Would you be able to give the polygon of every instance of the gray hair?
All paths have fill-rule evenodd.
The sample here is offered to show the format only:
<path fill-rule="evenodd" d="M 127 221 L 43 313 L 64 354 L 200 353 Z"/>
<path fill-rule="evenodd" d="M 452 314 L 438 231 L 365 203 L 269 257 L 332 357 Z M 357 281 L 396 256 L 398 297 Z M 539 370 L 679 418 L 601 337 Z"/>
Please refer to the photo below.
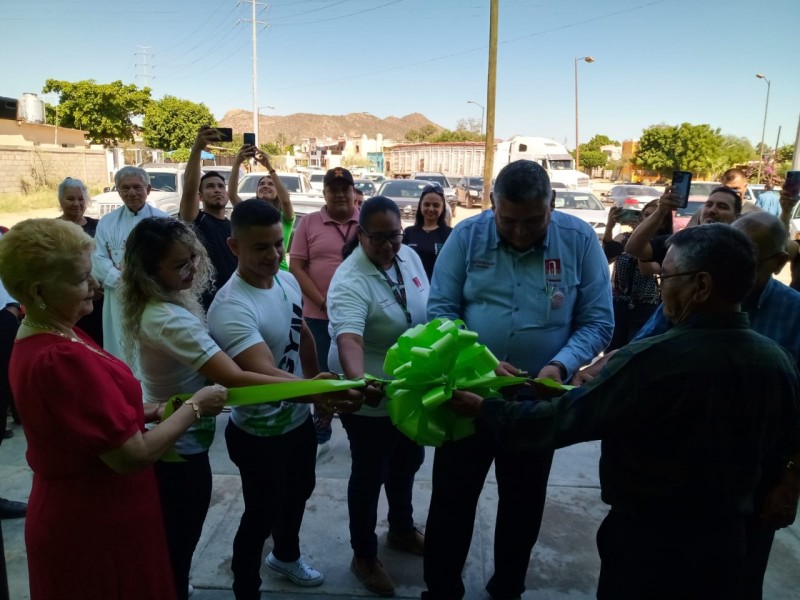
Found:
<path fill-rule="evenodd" d="M 543 201 L 549 206 L 553 194 L 551 184 L 546 171 L 540 164 L 529 160 L 517 160 L 505 166 L 500 172 L 495 180 L 493 195 L 495 200 L 502 199 L 516 204 L 533 200 Z"/>
<path fill-rule="evenodd" d="M 777 217 L 765 211 L 754 211 L 738 218 L 731 226 L 745 233 L 751 240 L 761 232 L 765 233 L 769 244 L 766 250 L 769 254 L 777 254 L 784 250 L 786 246 L 786 229 L 782 221 Z"/>
<path fill-rule="evenodd" d="M 150 178 L 148 173 L 144 169 L 133 166 L 124 166 L 116 172 L 114 178 L 116 187 L 119 187 L 121 180 L 126 177 L 135 176 L 141 179 L 142 182 L 146 185 L 150 185 Z"/>
<path fill-rule="evenodd" d="M 80 188 L 83 194 L 87 205 L 91 203 L 91 198 L 87 186 L 80 180 L 67 177 L 58 185 L 57 194 L 59 201 L 63 200 L 66 194 L 66 190 L 70 188 Z"/>
<path fill-rule="evenodd" d="M 756 276 L 756 250 L 750 239 L 742 232 L 729 225 L 720 223 L 714 223 L 701 227 L 694 227 L 683 229 L 669 238 L 668 244 L 678 250 L 675 259 L 678 273 L 691 273 L 706 272 L 711 275 L 717 296 L 728 301 L 742 302 L 754 285 Z"/>

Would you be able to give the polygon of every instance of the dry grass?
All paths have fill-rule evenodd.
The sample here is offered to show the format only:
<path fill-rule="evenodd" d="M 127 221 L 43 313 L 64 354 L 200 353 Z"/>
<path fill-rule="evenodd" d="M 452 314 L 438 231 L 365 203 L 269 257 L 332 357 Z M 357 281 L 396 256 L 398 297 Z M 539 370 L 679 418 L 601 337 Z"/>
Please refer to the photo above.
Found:
<path fill-rule="evenodd" d="M 57 196 L 57 192 L 54 187 L 53 189 L 42 189 L 25 194 L 21 192 L 15 193 L 6 193 L 0 194 L 0 213 L 6 214 L 11 213 L 17 213 L 40 209 L 50 209 L 59 210 L 59 206 Z M 102 192 L 102 188 L 96 187 L 90 187 L 90 194 L 94 195 Z"/>

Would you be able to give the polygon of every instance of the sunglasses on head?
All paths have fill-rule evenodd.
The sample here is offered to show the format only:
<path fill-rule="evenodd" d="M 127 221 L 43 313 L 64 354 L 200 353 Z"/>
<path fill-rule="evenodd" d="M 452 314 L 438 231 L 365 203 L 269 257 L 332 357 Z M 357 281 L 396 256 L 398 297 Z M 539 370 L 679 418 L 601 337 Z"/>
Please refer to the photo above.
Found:
<path fill-rule="evenodd" d="M 441 185 L 437 184 L 431 184 L 424 187 L 422 191 L 422 195 L 433 192 L 444 196 L 444 191 Z"/>

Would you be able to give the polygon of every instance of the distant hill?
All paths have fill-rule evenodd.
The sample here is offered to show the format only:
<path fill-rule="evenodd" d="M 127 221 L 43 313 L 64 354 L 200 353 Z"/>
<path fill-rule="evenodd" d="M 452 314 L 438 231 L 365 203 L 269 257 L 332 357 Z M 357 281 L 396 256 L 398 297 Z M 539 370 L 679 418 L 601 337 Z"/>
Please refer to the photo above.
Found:
<path fill-rule="evenodd" d="M 259 140 L 263 142 L 274 142 L 279 134 L 283 134 L 287 142 L 300 143 L 301 139 L 310 137 L 325 138 L 337 138 L 341 136 L 358 137 L 364 134 L 374 139 L 379 132 L 386 139 L 402 141 L 408 131 L 417 130 L 429 124 L 438 130 L 445 129 L 419 113 L 413 113 L 399 118 L 392 115 L 383 120 L 371 114 L 353 113 L 345 115 L 323 115 L 304 113 L 297 113 L 285 116 L 259 114 Z M 237 109 L 227 112 L 219 122 L 220 126 L 233 128 L 234 132 L 242 133 L 252 131 L 252 111 Z"/>

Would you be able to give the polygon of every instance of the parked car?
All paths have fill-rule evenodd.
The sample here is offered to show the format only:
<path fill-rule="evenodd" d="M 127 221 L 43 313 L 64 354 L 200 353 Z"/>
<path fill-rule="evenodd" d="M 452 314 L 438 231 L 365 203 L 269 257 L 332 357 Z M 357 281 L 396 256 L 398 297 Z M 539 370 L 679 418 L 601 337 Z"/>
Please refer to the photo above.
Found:
<path fill-rule="evenodd" d="M 443 189 L 446 201 L 450 207 L 451 215 L 455 216 L 458 203 L 455 189 L 451 187 L 448 179 L 443 173 L 433 172 L 416 172 L 411 174 L 411 179 L 423 180 L 439 184 Z"/>
<path fill-rule="evenodd" d="M 378 173 L 366 173 L 363 178 L 372 181 L 375 185 L 378 189 L 382 183 L 387 180 L 386 176 L 382 174 Z"/>
<path fill-rule="evenodd" d="M 701 200 L 692 200 L 690 199 L 685 208 L 680 208 L 673 212 L 673 232 L 678 232 L 687 226 L 693 215 L 705 205 L 706 199 Z"/>
<path fill-rule="evenodd" d="M 185 163 L 152 163 L 140 165 L 147 172 L 150 179 L 151 192 L 148 197 L 148 202 L 153 206 L 168 213 L 173 206 L 178 208 L 183 190 Z M 104 192 L 93 197 L 91 205 L 86 210 L 86 216 L 98 219 L 123 205 L 115 186 L 104 189 Z"/>
<path fill-rule="evenodd" d="M 376 191 L 376 186 L 372 181 L 365 179 L 355 179 L 354 184 L 355 188 L 360 190 L 364 195 L 365 199 L 374 196 Z"/>
<path fill-rule="evenodd" d="M 609 211 L 595 195 L 591 193 L 556 189 L 555 210 L 559 212 L 572 215 L 586 222 L 594 228 L 600 240 L 604 234 Z"/>
<path fill-rule="evenodd" d="M 457 204 L 462 204 L 468 208 L 472 208 L 474 204 L 481 205 L 483 194 L 483 177 L 462 177 L 459 181 L 456 187 Z"/>
<path fill-rule="evenodd" d="M 800 241 L 800 203 L 797 203 L 792 210 L 790 219 L 789 228 L 789 237 L 793 240 Z"/>
<path fill-rule="evenodd" d="M 612 201 L 615 207 L 632 208 L 642 210 L 646 204 L 660 197 L 661 193 L 655 188 L 647 186 L 637 185 L 616 185 L 603 195 L 607 200 Z"/>
<path fill-rule="evenodd" d="M 289 192 L 292 204 L 296 213 L 301 215 L 316 211 L 325 205 L 323 194 L 313 189 L 306 173 L 281 173 L 277 174 Z M 245 175 L 239 182 L 237 194 L 243 200 L 255 197 L 257 191 L 258 181 L 267 173 L 260 171 Z"/>
<path fill-rule="evenodd" d="M 324 184 L 323 182 L 325 173 L 323 172 L 315 171 L 310 173 L 309 178 L 310 184 L 313 189 L 322 192 L 324 188 Z"/>
<path fill-rule="evenodd" d="M 207 173 L 212 171 L 217 173 L 222 176 L 227 186 L 232 170 L 233 166 L 206 165 L 201 168 L 203 174 Z M 243 169 L 239 167 L 239 178 L 243 177 L 245 173 Z"/>
<path fill-rule="evenodd" d="M 385 181 L 378 190 L 377 195 L 386 196 L 395 202 L 400 210 L 402 221 L 406 224 L 413 224 L 415 220 L 417 207 L 422 190 L 431 183 L 426 180 L 402 179 L 394 179 Z"/>

